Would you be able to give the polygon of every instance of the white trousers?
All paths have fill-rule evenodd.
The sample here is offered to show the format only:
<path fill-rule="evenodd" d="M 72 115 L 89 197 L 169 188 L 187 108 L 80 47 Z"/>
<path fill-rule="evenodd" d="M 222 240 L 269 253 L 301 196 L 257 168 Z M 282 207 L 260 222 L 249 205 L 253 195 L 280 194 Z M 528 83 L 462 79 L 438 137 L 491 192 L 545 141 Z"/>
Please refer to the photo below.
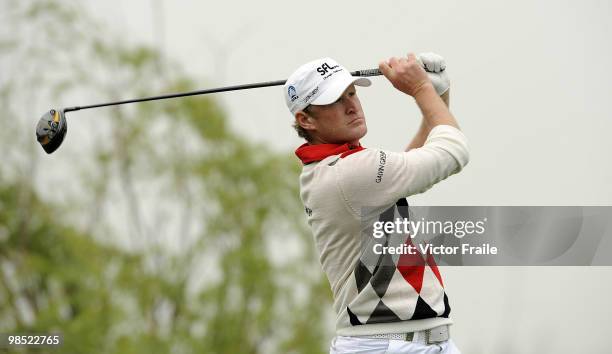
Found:
<path fill-rule="evenodd" d="M 461 354 L 459 350 L 455 345 L 451 339 L 445 342 L 429 345 L 416 342 L 410 342 L 399 340 L 362 338 L 341 336 L 336 336 L 332 341 L 330 350 L 330 354 L 422 354 Z"/>

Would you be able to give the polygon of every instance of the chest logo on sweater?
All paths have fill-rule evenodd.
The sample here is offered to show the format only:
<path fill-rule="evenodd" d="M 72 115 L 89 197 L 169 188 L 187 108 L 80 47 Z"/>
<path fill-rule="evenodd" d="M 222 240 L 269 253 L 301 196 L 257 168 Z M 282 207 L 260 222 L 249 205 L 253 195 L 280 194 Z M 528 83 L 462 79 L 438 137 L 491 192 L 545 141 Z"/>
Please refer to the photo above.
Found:
<path fill-rule="evenodd" d="M 304 207 L 305 212 L 308 216 L 312 216 L 312 211 L 313 213 L 312 209 L 311 209 L 306 206 L 305 205 L 305 209 Z"/>
<path fill-rule="evenodd" d="M 383 151 L 379 151 L 379 165 L 377 171 L 375 182 L 379 184 L 382 180 L 384 172 L 386 161 L 386 155 Z"/>

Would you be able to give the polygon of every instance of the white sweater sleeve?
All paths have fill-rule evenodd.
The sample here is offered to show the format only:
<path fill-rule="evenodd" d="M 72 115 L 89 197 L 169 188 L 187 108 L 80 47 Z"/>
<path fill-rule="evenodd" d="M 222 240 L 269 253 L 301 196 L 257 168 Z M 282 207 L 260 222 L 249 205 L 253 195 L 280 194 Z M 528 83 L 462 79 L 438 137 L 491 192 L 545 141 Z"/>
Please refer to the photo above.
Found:
<path fill-rule="evenodd" d="M 469 161 L 469 154 L 467 140 L 461 131 L 451 126 L 445 125 L 439 125 L 432 129 L 425 143 L 421 148 L 413 149 L 407 152 L 394 152 L 372 149 L 368 149 L 348 156 L 337 162 L 336 170 L 339 189 L 347 205 L 356 216 L 361 216 L 361 207 L 386 207 L 394 203 L 401 198 L 424 192 L 440 181 L 460 171 Z"/>

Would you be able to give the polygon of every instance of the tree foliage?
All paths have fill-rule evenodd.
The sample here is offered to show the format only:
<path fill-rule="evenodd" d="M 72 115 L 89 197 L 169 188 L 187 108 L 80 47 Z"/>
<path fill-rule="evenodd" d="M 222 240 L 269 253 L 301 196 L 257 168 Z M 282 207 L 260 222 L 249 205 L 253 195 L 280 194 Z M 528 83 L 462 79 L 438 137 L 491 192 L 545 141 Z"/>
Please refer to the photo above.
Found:
<path fill-rule="evenodd" d="M 196 97 L 101 110 L 85 115 L 77 124 L 69 117 L 68 139 L 54 155 L 46 156 L 33 143 L 33 126 L 37 102 L 92 97 L 114 99 L 194 89 L 198 86 L 174 65 L 164 64 L 155 48 L 126 43 L 87 16 L 77 5 L 55 1 L 5 2 L 3 19 L 15 30 L 0 37 L 0 64 L 8 75 L 0 79 L 0 102 L 8 116 L 19 117 L 10 131 L 0 133 L 3 161 L 0 167 L 0 332 L 62 332 L 66 341 L 60 353 L 318 353 L 326 351 L 327 325 L 322 316 L 330 310 L 327 283 L 321 278 L 311 239 L 305 227 L 297 186 L 299 166 L 290 153 L 277 153 L 230 130 L 224 111 L 212 97 Z M 71 55 L 53 49 L 69 44 Z"/>

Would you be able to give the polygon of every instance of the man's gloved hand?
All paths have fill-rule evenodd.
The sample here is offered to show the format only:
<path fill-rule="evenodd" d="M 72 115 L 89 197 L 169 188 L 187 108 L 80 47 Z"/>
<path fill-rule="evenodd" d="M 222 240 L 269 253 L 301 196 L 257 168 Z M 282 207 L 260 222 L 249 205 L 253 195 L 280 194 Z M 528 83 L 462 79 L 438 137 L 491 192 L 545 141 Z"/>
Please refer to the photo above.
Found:
<path fill-rule="evenodd" d="M 450 81 L 446 71 L 446 65 L 445 61 L 443 57 L 437 54 L 428 52 L 429 53 L 421 53 L 416 57 L 426 71 L 429 78 L 437 92 L 439 96 L 443 94 L 449 89 L 450 85 Z"/>

